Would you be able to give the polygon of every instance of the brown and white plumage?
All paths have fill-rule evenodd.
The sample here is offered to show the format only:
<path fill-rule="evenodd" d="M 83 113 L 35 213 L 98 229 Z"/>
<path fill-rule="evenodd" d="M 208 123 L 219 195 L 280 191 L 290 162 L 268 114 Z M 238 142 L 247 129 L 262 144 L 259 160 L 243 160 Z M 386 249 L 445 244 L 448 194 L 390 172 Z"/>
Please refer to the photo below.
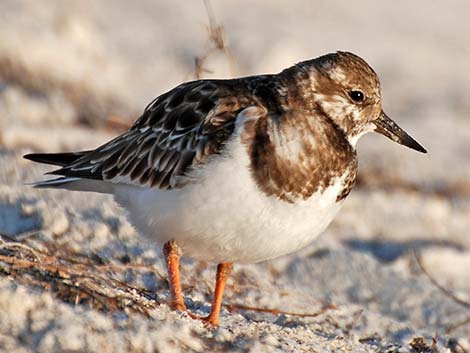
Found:
<path fill-rule="evenodd" d="M 28 159 L 62 166 L 48 174 L 59 175 L 57 179 L 37 183 L 36 187 L 60 187 L 65 189 L 111 193 L 128 210 L 131 221 L 142 233 L 161 242 L 180 237 L 180 244 L 190 256 L 207 259 L 208 255 L 201 252 L 200 248 L 225 247 L 210 238 L 224 239 L 224 232 L 230 232 L 229 238 L 239 247 L 225 251 L 214 251 L 209 259 L 248 262 L 256 262 L 298 249 L 321 232 L 331 219 L 329 210 L 337 210 L 354 185 L 357 168 L 355 145 L 358 138 L 366 132 L 384 127 L 379 79 L 364 60 L 352 54 L 340 52 L 297 64 L 276 75 L 263 75 L 227 80 L 202 80 L 185 83 L 156 98 L 128 131 L 94 150 L 74 153 L 26 155 Z M 284 227 L 269 230 L 266 224 L 274 217 L 283 217 L 287 232 L 290 223 L 299 233 L 311 231 L 304 241 L 294 242 L 289 246 L 252 254 L 243 250 L 244 244 L 236 239 L 254 240 L 261 234 L 281 233 Z M 247 208 L 244 200 L 236 201 L 241 195 L 258 207 L 245 216 L 256 215 L 250 230 L 246 229 L 247 220 L 233 218 L 233 212 L 244 213 L 243 208 Z M 414 148 L 423 148 L 402 132 L 403 142 Z M 228 223 L 239 222 L 224 230 L 224 206 L 228 212 Z M 350 92 L 361 92 L 363 100 L 355 102 Z M 311 204 L 310 217 L 303 212 L 302 204 Z M 211 222 L 216 216 L 222 226 L 219 230 Z M 399 131 L 389 124 L 393 138 Z M 186 211 L 188 224 L 182 227 Z M 207 205 L 207 199 L 213 202 L 212 208 Z M 174 217 L 166 215 L 169 209 Z"/>
<path fill-rule="evenodd" d="M 176 241 L 184 253 L 194 258 L 218 262 L 257 262 L 293 252 L 305 246 L 322 232 L 335 215 L 354 184 L 357 170 L 356 141 L 365 133 L 375 130 L 398 142 L 422 152 L 426 151 L 382 112 L 379 80 L 375 73 L 365 61 L 351 53 L 338 52 L 300 63 L 275 75 L 262 75 L 229 80 L 202 80 L 185 83 L 155 99 L 128 131 L 93 151 L 62 154 L 28 154 L 27 159 L 62 166 L 51 173 L 60 177 L 51 181 L 36 183 L 36 187 L 59 187 L 67 189 L 111 193 L 128 212 L 130 220 L 142 234 L 161 243 Z"/>
<path fill-rule="evenodd" d="M 143 114 L 128 131 L 93 151 L 80 152 L 68 163 L 59 163 L 64 167 L 50 173 L 71 178 L 79 178 L 100 180 L 112 182 L 120 182 L 163 189 L 179 187 L 186 182 L 184 176 L 190 166 L 206 162 L 209 156 L 219 153 L 222 146 L 233 131 L 236 117 L 241 110 L 254 103 L 238 92 L 243 88 L 244 80 L 220 81 L 196 81 L 183 84 L 155 99 L 145 110 Z M 37 158 L 31 155 L 27 158 L 44 159 L 42 154 Z M 63 154 L 58 154 L 50 157 L 60 159 Z"/>

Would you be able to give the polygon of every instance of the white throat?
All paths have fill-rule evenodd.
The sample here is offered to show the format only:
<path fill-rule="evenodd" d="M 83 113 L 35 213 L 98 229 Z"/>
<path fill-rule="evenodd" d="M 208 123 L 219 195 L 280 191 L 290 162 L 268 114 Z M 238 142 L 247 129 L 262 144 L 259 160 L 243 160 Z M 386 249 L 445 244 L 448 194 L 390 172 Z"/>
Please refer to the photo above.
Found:
<path fill-rule="evenodd" d="M 375 125 L 371 124 L 370 124 L 363 129 L 363 130 L 356 134 L 352 136 L 348 136 L 347 138 L 352 147 L 355 148 L 358 141 L 362 136 L 368 133 L 373 131 L 375 129 Z"/>

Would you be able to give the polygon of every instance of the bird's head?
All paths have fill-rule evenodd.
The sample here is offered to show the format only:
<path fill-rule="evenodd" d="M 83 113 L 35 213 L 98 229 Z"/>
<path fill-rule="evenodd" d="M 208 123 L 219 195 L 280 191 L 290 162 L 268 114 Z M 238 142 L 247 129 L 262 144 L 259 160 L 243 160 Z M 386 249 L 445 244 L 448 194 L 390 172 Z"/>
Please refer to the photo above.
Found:
<path fill-rule="evenodd" d="M 338 52 L 332 54 L 328 54 L 309 62 L 313 68 L 312 73 L 313 99 L 314 109 L 318 109 L 327 116 L 344 132 L 350 143 L 354 146 L 359 138 L 367 132 L 375 131 L 398 143 L 423 153 L 427 151 L 383 112 L 380 83 L 376 73 L 363 59 L 351 53 L 345 52 Z"/>

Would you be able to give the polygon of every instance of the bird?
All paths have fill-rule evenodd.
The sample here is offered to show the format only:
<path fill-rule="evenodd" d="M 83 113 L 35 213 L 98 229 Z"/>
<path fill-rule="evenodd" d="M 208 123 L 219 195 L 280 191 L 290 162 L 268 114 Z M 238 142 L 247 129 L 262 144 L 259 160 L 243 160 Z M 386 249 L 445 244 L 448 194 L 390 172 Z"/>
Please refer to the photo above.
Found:
<path fill-rule="evenodd" d="M 183 311 L 211 326 L 219 325 L 224 288 L 234 264 L 258 263 L 295 252 L 305 247 L 318 237 L 332 220 L 355 184 L 358 167 L 356 145 L 359 138 L 369 132 L 375 131 L 402 145 L 423 153 L 428 152 L 384 112 L 379 77 L 364 59 L 350 52 L 338 51 L 298 63 L 276 74 L 266 74 L 230 79 L 203 79 L 183 83 L 154 99 L 127 131 L 95 149 L 76 152 L 27 154 L 23 158 L 59 167 L 48 173 L 55 178 L 32 184 L 37 188 L 53 188 L 110 194 L 126 210 L 129 221 L 139 233 L 161 245 L 167 269 L 172 309 Z M 180 258 L 184 256 L 217 264 L 216 282 L 210 313 L 203 318 L 188 312 L 180 283 Z"/>

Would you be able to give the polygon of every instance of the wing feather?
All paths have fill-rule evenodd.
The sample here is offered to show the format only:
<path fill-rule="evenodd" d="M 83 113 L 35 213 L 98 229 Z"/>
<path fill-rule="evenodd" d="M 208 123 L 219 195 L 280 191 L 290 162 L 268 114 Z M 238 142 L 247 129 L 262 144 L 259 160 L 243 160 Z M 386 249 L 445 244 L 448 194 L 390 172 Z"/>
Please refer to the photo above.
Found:
<path fill-rule="evenodd" d="M 67 177 L 75 177 L 104 180 L 114 182 L 121 182 L 125 180 L 136 185 L 156 187 L 162 189 L 180 187 L 189 181 L 188 173 L 193 166 L 206 162 L 210 155 L 219 153 L 234 130 L 237 116 L 246 108 L 257 105 L 259 103 L 247 94 L 242 80 L 203 80 L 183 84 L 157 98 L 148 105 L 143 114 L 128 131 L 93 151 L 88 152 L 71 163 L 50 173 Z"/>

